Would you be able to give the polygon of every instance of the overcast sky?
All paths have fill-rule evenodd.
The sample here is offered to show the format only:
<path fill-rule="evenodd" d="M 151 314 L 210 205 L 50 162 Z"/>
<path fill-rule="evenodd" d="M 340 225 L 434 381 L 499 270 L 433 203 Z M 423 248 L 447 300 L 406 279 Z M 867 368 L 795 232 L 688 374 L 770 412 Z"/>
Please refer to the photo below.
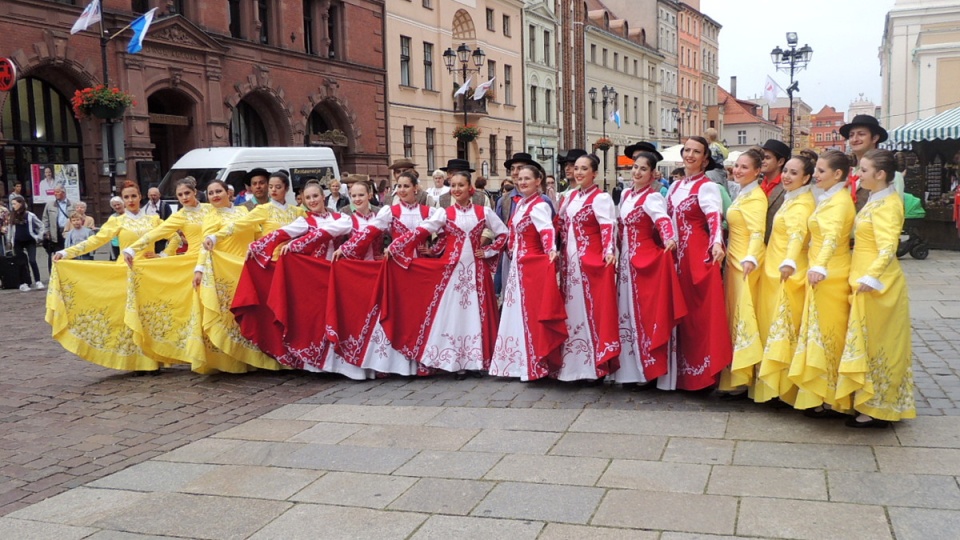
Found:
<path fill-rule="evenodd" d="M 890 0 L 701 0 L 701 11 L 722 24 L 719 43 L 720 85 L 730 91 L 730 76 L 737 76 L 738 97 L 742 99 L 761 95 L 766 76 L 771 75 L 784 90 L 789 86 L 789 75 L 775 70 L 769 53 L 775 46 L 786 47 L 786 31 L 797 32 L 799 45 L 809 44 L 813 49 L 812 59 L 807 69 L 796 74 L 800 92 L 794 95 L 810 105 L 815 113 L 827 104 L 844 113 L 860 93 L 877 105 L 881 104 L 881 84 L 878 51 L 882 39 L 886 14 L 895 2 Z"/>

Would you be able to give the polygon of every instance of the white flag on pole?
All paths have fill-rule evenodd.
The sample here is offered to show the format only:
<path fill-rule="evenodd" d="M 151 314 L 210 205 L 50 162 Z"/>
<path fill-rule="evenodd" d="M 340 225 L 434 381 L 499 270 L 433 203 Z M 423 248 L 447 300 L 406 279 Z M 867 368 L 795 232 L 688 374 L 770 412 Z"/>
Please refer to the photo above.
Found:
<path fill-rule="evenodd" d="M 84 31 L 94 24 L 101 20 L 101 13 L 100 0 L 93 0 L 90 4 L 87 5 L 71 29 L 71 35 Z"/>
<path fill-rule="evenodd" d="M 472 76 L 466 80 L 462 86 L 455 92 L 454 97 L 465 96 L 469 89 L 472 82 Z"/>
<path fill-rule="evenodd" d="M 488 90 L 492 87 L 495 77 L 479 85 L 474 93 L 473 98 L 474 100 L 478 100 L 482 99 Z"/>
<path fill-rule="evenodd" d="M 768 75 L 766 78 L 766 83 L 764 87 L 764 93 L 763 95 L 766 100 L 772 104 L 777 98 L 779 94 L 784 92 L 782 88 L 777 84 L 775 80 Z"/>

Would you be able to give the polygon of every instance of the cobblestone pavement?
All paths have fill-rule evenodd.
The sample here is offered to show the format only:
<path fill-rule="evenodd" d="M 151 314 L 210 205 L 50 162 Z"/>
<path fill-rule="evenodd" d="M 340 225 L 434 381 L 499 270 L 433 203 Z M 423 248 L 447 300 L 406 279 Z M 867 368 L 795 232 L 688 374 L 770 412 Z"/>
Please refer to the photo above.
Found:
<path fill-rule="evenodd" d="M 249 422 L 285 404 L 310 407 L 361 405 L 499 409 L 613 409 L 643 411 L 701 411 L 721 414 L 741 411 L 756 414 L 758 420 L 775 413 L 781 419 L 790 411 L 774 412 L 768 407 L 742 403 L 724 403 L 709 395 L 652 391 L 630 392 L 611 385 L 592 387 L 550 382 L 526 384 L 489 378 L 456 381 L 449 377 L 422 379 L 389 378 L 361 383 L 302 373 L 254 373 L 241 376 L 198 376 L 182 368 L 167 369 L 162 376 L 138 378 L 112 372 L 79 360 L 65 351 L 49 337 L 49 328 L 43 321 L 43 294 L 37 292 L 1 291 L 0 296 L 0 440 L 0 516 L 75 487 L 115 473 L 190 443 Z M 960 300 L 955 283 L 960 254 L 934 251 L 927 261 L 902 260 L 910 281 L 918 407 L 922 416 L 952 416 L 960 414 L 960 332 L 954 319 L 960 319 Z"/>

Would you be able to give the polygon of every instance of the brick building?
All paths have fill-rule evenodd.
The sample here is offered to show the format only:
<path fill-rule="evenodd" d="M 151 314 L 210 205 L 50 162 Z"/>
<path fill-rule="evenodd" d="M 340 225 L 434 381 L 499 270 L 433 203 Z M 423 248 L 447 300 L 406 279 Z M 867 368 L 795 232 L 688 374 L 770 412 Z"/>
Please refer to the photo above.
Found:
<path fill-rule="evenodd" d="M 342 170 L 381 176 L 388 172 L 384 50 L 384 0 L 229 0 L 225 2 L 189 2 L 182 0 L 103 0 L 104 29 L 121 29 L 142 11 L 159 7 L 140 54 L 126 53 L 129 31 L 107 45 L 108 82 L 134 95 L 136 102 L 120 121 L 128 177 L 145 183 L 163 173 L 182 155 L 193 148 L 215 146 L 301 146 L 317 143 L 334 147 Z M 19 82 L 13 91 L 0 94 L 0 179 L 8 189 L 15 180 L 27 180 L 33 163 L 69 163 L 79 165 L 81 197 L 92 204 L 91 214 L 109 215 L 110 179 L 103 172 L 102 120 L 73 118 L 69 100 L 75 90 L 103 82 L 97 26 L 71 37 L 70 30 L 87 0 L 6 0 L 0 4 L 0 56 L 12 57 L 19 70 Z"/>
<path fill-rule="evenodd" d="M 819 153 L 829 149 L 834 149 L 843 150 L 845 147 L 845 142 L 843 138 L 839 133 L 840 127 L 845 123 L 844 118 L 844 113 L 841 111 L 837 111 L 834 107 L 825 105 L 821 110 L 811 116 L 810 141 L 811 146 Z"/>

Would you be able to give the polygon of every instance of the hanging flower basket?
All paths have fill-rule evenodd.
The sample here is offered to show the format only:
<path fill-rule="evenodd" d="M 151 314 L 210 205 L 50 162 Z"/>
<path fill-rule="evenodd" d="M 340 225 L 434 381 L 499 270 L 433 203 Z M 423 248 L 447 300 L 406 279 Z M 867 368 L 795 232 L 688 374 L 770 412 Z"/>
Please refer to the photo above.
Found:
<path fill-rule="evenodd" d="M 116 88 L 109 88 L 102 84 L 94 87 L 89 87 L 76 91 L 71 101 L 75 116 L 79 119 L 89 116 L 105 119 L 114 119 L 122 117 L 127 107 L 137 104 L 131 95 Z"/>
<path fill-rule="evenodd" d="M 601 137 L 596 141 L 595 145 L 598 149 L 602 151 L 606 151 L 610 149 L 613 145 L 612 140 L 605 137 Z"/>
<path fill-rule="evenodd" d="M 477 139 L 480 133 L 480 129 L 474 125 L 467 124 L 463 126 L 459 126 L 453 130 L 453 137 L 463 142 L 471 142 Z"/>

